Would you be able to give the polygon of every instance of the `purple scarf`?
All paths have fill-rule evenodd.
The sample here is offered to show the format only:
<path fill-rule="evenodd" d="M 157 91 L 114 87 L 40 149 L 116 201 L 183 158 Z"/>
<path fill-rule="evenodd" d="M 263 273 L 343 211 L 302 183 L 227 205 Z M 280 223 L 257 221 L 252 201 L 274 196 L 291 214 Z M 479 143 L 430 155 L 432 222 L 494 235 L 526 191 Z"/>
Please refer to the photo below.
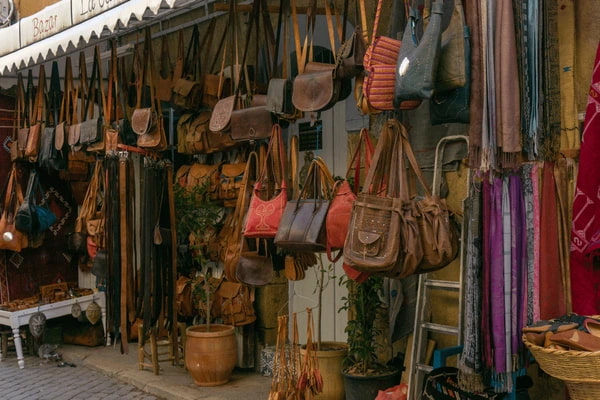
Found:
<path fill-rule="evenodd" d="M 504 266 L 503 257 L 503 231 L 502 208 L 502 178 L 493 178 L 493 182 L 491 190 L 490 219 L 489 235 L 490 251 L 488 255 L 490 258 L 490 311 L 492 327 L 492 342 L 494 366 L 494 370 L 501 373 L 507 371 L 506 347 L 507 343 L 505 328 Z"/>

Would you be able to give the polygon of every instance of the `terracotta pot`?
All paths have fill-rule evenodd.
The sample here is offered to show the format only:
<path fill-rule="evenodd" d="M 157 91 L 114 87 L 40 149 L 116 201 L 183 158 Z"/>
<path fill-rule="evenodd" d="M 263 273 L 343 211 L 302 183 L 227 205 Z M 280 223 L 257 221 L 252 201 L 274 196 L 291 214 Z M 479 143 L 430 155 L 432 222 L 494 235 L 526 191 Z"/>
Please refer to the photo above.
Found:
<path fill-rule="evenodd" d="M 187 369 L 198 386 L 215 386 L 224 384 L 228 382 L 237 360 L 237 351 L 235 335 L 233 326 L 217 324 L 211 324 L 209 332 L 206 325 L 197 325 L 186 328 L 185 363 Z"/>
<path fill-rule="evenodd" d="M 345 396 L 343 376 L 341 372 L 342 368 L 342 363 L 348 352 L 348 344 L 341 342 L 321 342 L 321 350 L 315 352 L 318 360 L 319 369 L 323 380 L 323 392 L 313 398 L 316 400 L 344 400 Z M 300 349 L 301 357 L 304 357 L 306 351 L 304 347 Z"/>

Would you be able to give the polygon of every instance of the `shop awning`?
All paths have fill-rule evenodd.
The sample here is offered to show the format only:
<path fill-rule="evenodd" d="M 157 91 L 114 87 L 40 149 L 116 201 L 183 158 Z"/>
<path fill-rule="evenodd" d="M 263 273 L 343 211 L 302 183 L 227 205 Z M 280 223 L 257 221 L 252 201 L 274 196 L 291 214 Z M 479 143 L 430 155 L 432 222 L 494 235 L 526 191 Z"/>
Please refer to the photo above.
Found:
<path fill-rule="evenodd" d="M 117 33 L 123 34 L 132 29 L 136 29 L 150 19 L 169 16 L 207 6 L 216 0 L 104 0 L 91 2 L 79 0 L 62 0 L 29 17 L 21 19 L 19 22 L 0 30 L 3 39 L 0 42 L 0 75 L 4 75 L 63 54 L 71 49 L 87 45 L 92 40 L 104 39 Z M 95 4 L 92 10 L 82 8 L 83 4 Z"/>

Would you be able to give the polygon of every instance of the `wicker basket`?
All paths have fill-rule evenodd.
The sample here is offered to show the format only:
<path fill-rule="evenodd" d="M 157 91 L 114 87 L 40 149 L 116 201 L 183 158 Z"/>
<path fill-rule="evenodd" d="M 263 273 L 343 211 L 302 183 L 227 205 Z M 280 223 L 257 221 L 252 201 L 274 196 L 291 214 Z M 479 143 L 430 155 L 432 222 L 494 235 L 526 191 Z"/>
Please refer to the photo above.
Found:
<path fill-rule="evenodd" d="M 565 382 L 571 399 L 574 400 L 595 400 L 600 399 L 600 351 L 591 352 L 587 351 L 561 350 L 541 347 L 529 342 L 524 335 L 522 340 L 532 353 L 541 368 L 550 375 Z"/>

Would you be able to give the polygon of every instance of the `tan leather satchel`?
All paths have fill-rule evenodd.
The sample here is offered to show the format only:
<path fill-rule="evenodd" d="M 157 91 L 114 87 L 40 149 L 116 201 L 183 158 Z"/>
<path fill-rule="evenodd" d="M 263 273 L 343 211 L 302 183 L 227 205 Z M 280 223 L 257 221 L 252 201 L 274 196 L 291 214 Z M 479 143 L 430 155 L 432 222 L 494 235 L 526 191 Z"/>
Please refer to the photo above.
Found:
<path fill-rule="evenodd" d="M 219 194 L 220 164 L 212 165 L 198 164 L 197 162 L 190 167 L 187 178 L 187 187 L 190 188 L 197 186 L 205 186 L 210 199 L 217 200 Z"/>
<path fill-rule="evenodd" d="M 223 164 L 221 168 L 219 191 L 219 199 L 222 200 L 225 207 L 234 207 L 237 202 L 237 199 L 240 194 L 240 190 L 242 186 L 243 177 L 246 166 L 246 162 L 240 162 L 238 163 L 231 163 Z"/>
<path fill-rule="evenodd" d="M 34 110 L 33 111 L 33 115 L 32 124 L 29 129 L 24 150 L 24 157 L 31 162 L 36 162 L 40 151 L 41 137 L 43 129 L 43 124 L 45 124 L 45 118 L 46 104 L 45 97 L 46 93 L 45 86 L 45 70 L 42 64 L 40 65 L 37 91 Z"/>
<path fill-rule="evenodd" d="M 222 298 L 221 309 L 221 316 L 225 324 L 236 326 L 241 326 L 250 324 L 256 320 L 256 316 L 253 305 L 254 299 L 254 289 L 240 283 L 223 281 L 218 290 L 218 295 Z"/>
<path fill-rule="evenodd" d="M 404 153 L 401 124 L 396 120 L 392 119 L 385 122 L 365 183 L 354 204 L 344 248 L 344 262 L 355 270 L 382 274 L 394 278 L 403 278 L 415 272 L 417 265 L 421 262 L 423 253 L 415 214 L 414 203 L 409 199 L 408 186 L 404 169 Z M 398 173 L 389 173 L 389 171 L 401 171 Z"/>

